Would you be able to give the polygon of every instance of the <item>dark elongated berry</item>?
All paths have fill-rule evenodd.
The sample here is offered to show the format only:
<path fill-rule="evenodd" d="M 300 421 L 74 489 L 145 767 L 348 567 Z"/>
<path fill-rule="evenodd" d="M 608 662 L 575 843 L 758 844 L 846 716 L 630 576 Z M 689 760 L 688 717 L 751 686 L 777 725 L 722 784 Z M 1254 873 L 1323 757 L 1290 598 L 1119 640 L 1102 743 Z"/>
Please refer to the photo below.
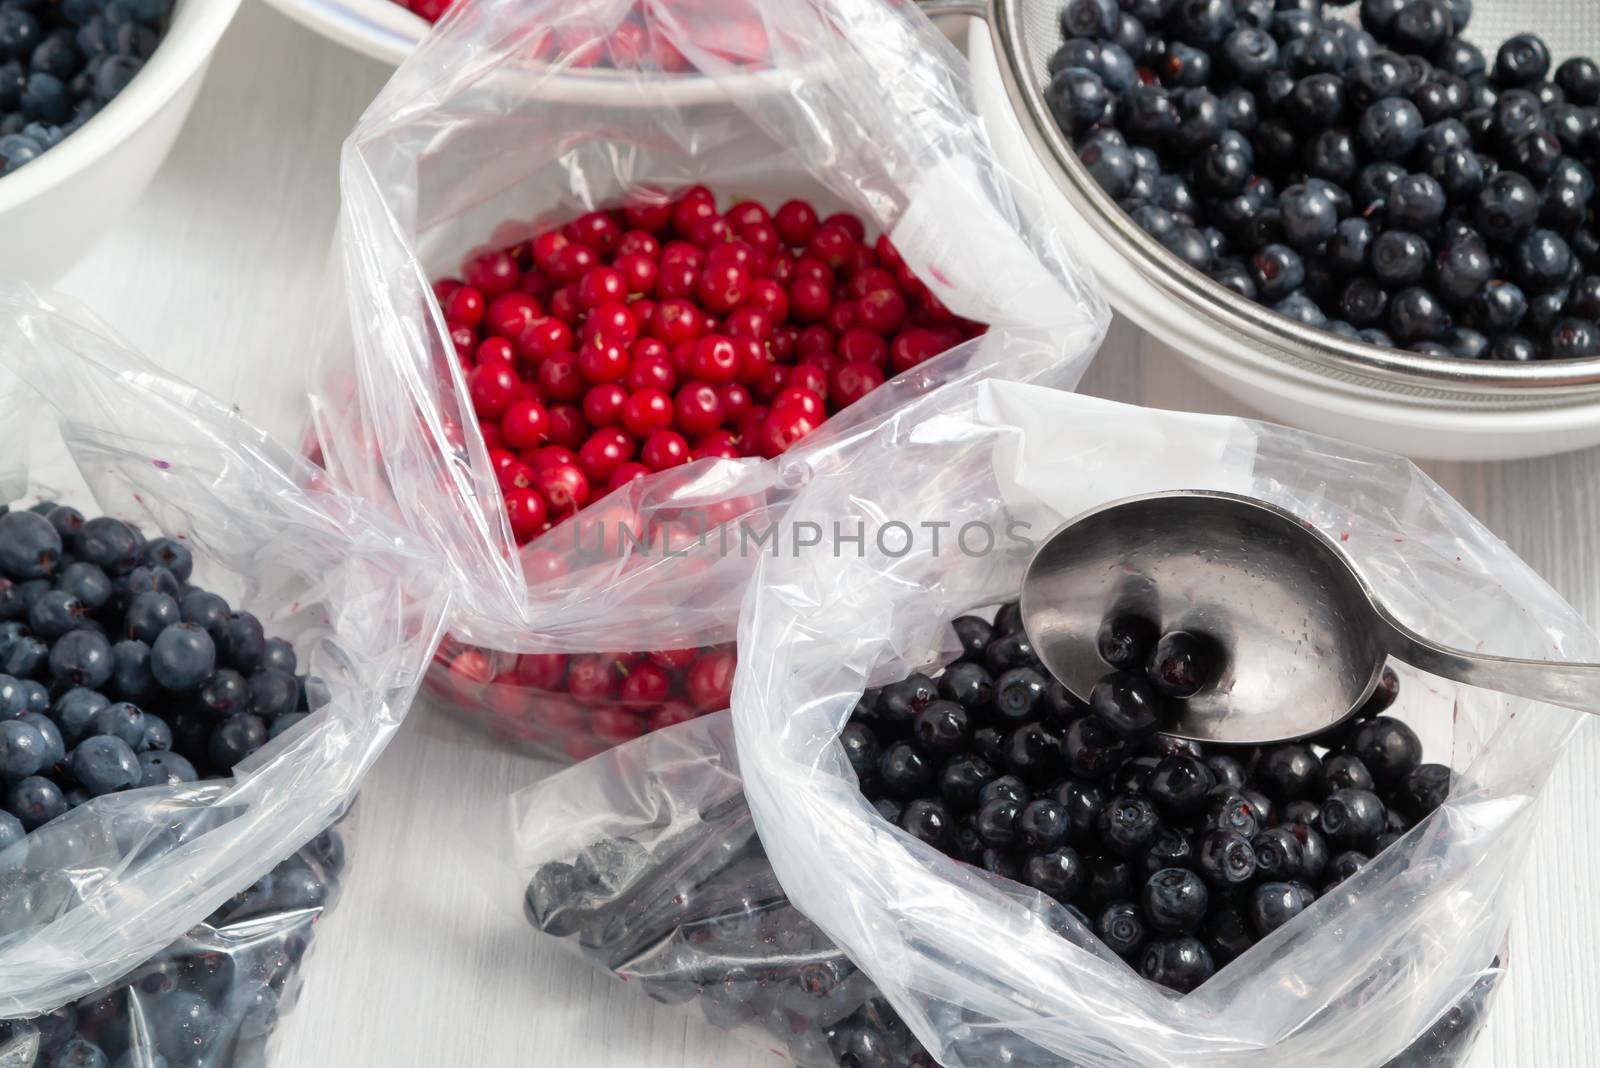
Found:
<path fill-rule="evenodd" d="M 1181 936 L 1177 938 L 1147 943 L 1140 956 L 1140 972 L 1145 978 L 1185 993 L 1193 990 L 1214 974 L 1215 964 L 1205 945 L 1193 936 Z"/>
<path fill-rule="evenodd" d="M 1311 897 L 1301 887 L 1289 882 L 1269 882 L 1256 887 L 1250 894 L 1248 908 L 1251 923 L 1259 937 L 1264 937 L 1296 917 L 1311 904 Z"/>
<path fill-rule="evenodd" d="M 1258 863 L 1250 840 L 1240 833 L 1232 831 L 1212 831 L 1199 839 L 1196 851 L 1196 861 L 1198 869 L 1207 882 L 1218 889 L 1225 890 L 1246 885 L 1257 873 Z"/>
<path fill-rule="evenodd" d="M 1198 927 L 1206 912 L 1209 902 L 1209 894 L 1204 883 L 1196 873 L 1183 868 L 1169 868 L 1157 872 L 1146 881 L 1141 896 L 1141 905 L 1146 920 L 1156 930 L 1168 935 L 1189 932 Z"/>
<path fill-rule="evenodd" d="M 1097 650 L 1101 658 L 1113 668 L 1128 669 L 1142 667 L 1160 635 L 1156 624 L 1144 617 L 1124 614 L 1107 618 L 1101 625 L 1097 634 Z"/>
<path fill-rule="evenodd" d="M 1321 810 L 1320 827 L 1323 833 L 1334 842 L 1352 845 L 1370 841 L 1384 832 L 1387 826 L 1387 812 L 1381 800 L 1368 790 L 1343 789 L 1332 792 L 1324 801 Z"/>
<path fill-rule="evenodd" d="M 1130 670 L 1120 670 L 1105 676 L 1097 682 L 1090 695 L 1090 710 L 1106 725 L 1123 737 L 1134 739 L 1148 737 L 1159 728 L 1163 716 L 1161 698 L 1152 683 L 1141 673 Z"/>
<path fill-rule="evenodd" d="M 1219 654 L 1215 644 L 1202 636 L 1184 631 L 1169 631 L 1160 638 L 1147 663 L 1147 672 L 1158 691 L 1168 698 L 1189 698 L 1215 680 L 1220 669 Z"/>

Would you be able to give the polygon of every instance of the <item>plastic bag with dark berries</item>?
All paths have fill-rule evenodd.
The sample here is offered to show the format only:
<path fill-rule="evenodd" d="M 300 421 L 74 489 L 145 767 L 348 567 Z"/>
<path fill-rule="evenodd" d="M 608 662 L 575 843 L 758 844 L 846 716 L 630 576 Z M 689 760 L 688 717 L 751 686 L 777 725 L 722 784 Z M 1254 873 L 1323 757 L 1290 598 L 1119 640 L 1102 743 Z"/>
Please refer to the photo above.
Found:
<path fill-rule="evenodd" d="M 726 705 L 734 620 L 759 544 L 793 492 L 774 457 L 823 468 L 849 443 L 880 432 L 897 407 L 939 385 L 986 375 L 1073 386 L 1104 331 L 1108 315 L 1030 182 L 997 163 L 973 106 L 965 61 L 910 3 L 848 0 L 483 0 L 457 6 L 396 73 L 344 146 L 341 238 L 344 296 L 315 386 L 317 450 L 332 475 L 368 499 L 383 500 L 442 549 L 460 594 L 435 678 L 444 692 L 509 737 L 569 757 Z"/>
<path fill-rule="evenodd" d="M 1578 614 L 1492 534 L 1404 459 L 1255 421 L 1136 409 L 1024 384 L 986 382 L 960 402 L 938 395 L 905 411 L 894 435 L 849 467 L 816 473 L 789 506 L 784 525 L 865 525 L 865 543 L 763 557 L 741 618 L 732 714 L 746 801 L 785 895 L 865 972 L 939 1064 L 974 1067 L 1002 1064 L 1428 1065 L 1457 1063 L 1482 1005 L 1499 971 L 1536 798 L 1581 715 L 1438 679 L 1401 665 L 1355 725 L 1299 745 L 1235 751 L 1148 735 L 1118 698 L 1090 709 L 1043 675 L 1014 610 L 988 615 L 1014 598 L 1037 541 L 1075 515 L 1133 495 L 1183 488 L 1253 495 L 1287 509 L 1340 543 L 1398 619 L 1442 643 L 1513 656 L 1595 660 L 1600 644 Z"/>
<path fill-rule="evenodd" d="M 0 286 L 0 419 L 8 430 L 0 477 L 7 504 L 0 523 L 0 1062 L 102 1063 L 84 1046 L 66 1061 L 57 1047 L 78 1039 L 119 1063 L 206 1063 L 265 1031 L 343 863 L 343 827 L 328 833 L 403 717 L 441 633 L 449 599 L 432 551 L 222 404 L 144 361 L 83 310 L 19 286 Z"/>

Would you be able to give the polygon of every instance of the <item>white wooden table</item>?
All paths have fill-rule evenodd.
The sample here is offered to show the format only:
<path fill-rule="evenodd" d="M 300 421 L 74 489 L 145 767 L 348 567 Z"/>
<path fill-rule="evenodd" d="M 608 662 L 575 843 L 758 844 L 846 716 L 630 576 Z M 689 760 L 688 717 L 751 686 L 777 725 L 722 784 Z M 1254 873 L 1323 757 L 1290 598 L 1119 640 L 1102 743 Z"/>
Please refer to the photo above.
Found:
<path fill-rule="evenodd" d="M 702 1068 L 776 1065 L 780 1059 L 721 1034 L 682 1010 L 663 1010 L 569 957 L 528 928 L 520 912 L 520 882 L 504 861 L 505 797 L 547 769 L 452 731 L 450 721 L 419 706 L 369 780 L 362 795 L 350 878 L 340 905 L 324 924 L 308 962 L 306 994 L 280 1030 L 277 1064 L 361 1068 L 402 1065 Z M 87 301 L 153 359 L 226 398 L 277 431 L 296 426 L 276 399 L 243 383 L 295 364 L 324 275 L 327 245 L 337 206 L 336 163 L 341 139 L 387 76 L 385 68 L 326 43 L 258 3 L 247 3 L 223 44 L 187 130 L 145 199 L 58 287 Z M 1600 809 L 1600 735 L 1586 730 L 1557 770 L 1531 857 L 1512 945 L 1513 968 L 1493 1011 L 1473 1068 L 1576 1068 L 1600 1063 L 1600 836 L 1571 829 L 1593 827 Z M 1507 465 L 1431 464 L 1428 470 L 1591 618 L 1600 621 L 1600 450 Z M 1085 384 L 1093 393 L 1162 407 L 1233 412 L 1239 407 L 1174 361 L 1143 352 L 1138 331 L 1119 323 Z"/>

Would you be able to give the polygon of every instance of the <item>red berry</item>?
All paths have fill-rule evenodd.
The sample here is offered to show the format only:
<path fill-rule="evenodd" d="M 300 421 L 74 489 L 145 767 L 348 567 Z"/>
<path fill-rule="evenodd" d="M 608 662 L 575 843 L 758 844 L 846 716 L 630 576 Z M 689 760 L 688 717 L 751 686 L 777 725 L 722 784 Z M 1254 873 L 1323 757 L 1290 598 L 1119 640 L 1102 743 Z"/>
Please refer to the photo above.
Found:
<path fill-rule="evenodd" d="M 751 456 L 759 454 L 756 442 L 762 424 L 769 413 L 769 408 L 763 405 L 755 405 L 736 421 L 733 430 L 742 455 Z"/>
<path fill-rule="evenodd" d="M 774 328 L 772 336 L 768 341 L 772 359 L 782 362 L 787 362 L 797 353 L 797 342 L 800 332 L 798 328 L 789 323 L 783 323 Z"/>
<path fill-rule="evenodd" d="M 569 404 L 556 404 L 547 406 L 550 426 L 549 439 L 552 444 L 561 446 L 567 449 L 576 449 L 588 435 L 589 427 L 576 406 Z"/>
<path fill-rule="evenodd" d="M 728 241 L 732 236 L 732 231 L 725 218 L 719 215 L 700 219 L 695 225 L 690 237 L 694 244 L 705 249 L 710 249 Z"/>
<path fill-rule="evenodd" d="M 697 440 L 691 452 L 692 459 L 721 458 L 734 459 L 740 456 L 735 435 L 730 431 L 723 429 L 716 429 Z"/>
<path fill-rule="evenodd" d="M 449 669 L 452 685 L 464 693 L 476 694 L 493 678 L 493 666 L 486 652 L 482 650 L 469 648 L 460 653 L 451 661 Z"/>
<path fill-rule="evenodd" d="M 814 325 L 806 328 L 800 332 L 796 345 L 796 352 L 802 356 L 810 353 L 821 352 L 830 352 L 834 350 L 835 342 L 834 335 L 826 326 Z"/>
<path fill-rule="evenodd" d="M 640 455 L 642 462 L 652 470 L 659 471 L 685 463 L 688 459 L 688 446 L 681 434 L 670 430 L 660 430 L 650 435 L 646 440 Z"/>
<path fill-rule="evenodd" d="M 896 271 L 903 263 L 903 259 L 886 234 L 880 234 L 875 241 L 873 247 L 877 259 L 887 270 Z"/>
<path fill-rule="evenodd" d="M 635 253 L 619 257 L 616 262 L 617 273 L 623 278 L 627 293 L 632 296 L 648 295 L 654 292 L 659 271 L 657 261 L 646 254 Z"/>
<path fill-rule="evenodd" d="M 727 651 L 709 652 L 697 660 L 689 669 L 685 681 L 686 693 L 689 701 L 702 711 L 712 711 L 728 707 L 736 666 L 735 654 Z"/>
<path fill-rule="evenodd" d="M 707 254 L 705 250 L 690 242 L 683 240 L 674 240 L 664 246 L 660 258 L 661 265 L 687 265 L 697 272 L 707 265 Z"/>
<path fill-rule="evenodd" d="M 721 426 L 723 415 L 720 398 L 715 387 L 704 382 L 691 382 L 678 391 L 674 401 L 676 426 L 687 435 L 697 437 Z"/>
<path fill-rule="evenodd" d="M 562 688 L 567 668 L 567 654 L 551 653 L 547 654 L 523 654 L 518 657 L 515 674 L 518 683 L 525 688 L 542 691 L 556 691 Z"/>
<path fill-rule="evenodd" d="M 837 406 L 844 407 L 853 403 L 885 382 L 884 373 L 877 364 L 863 361 L 849 361 L 833 371 L 831 378 L 831 397 Z"/>
<path fill-rule="evenodd" d="M 786 392 L 790 389 L 806 391 L 816 395 L 824 403 L 827 398 L 828 375 L 826 371 L 816 365 L 801 363 L 791 369 L 788 379 Z M 775 405 L 783 403 L 784 395 L 780 394 L 774 401 Z"/>
<path fill-rule="evenodd" d="M 651 473 L 649 468 L 638 462 L 630 461 L 620 465 L 614 470 L 607 483 L 607 492 L 613 491 L 633 480 L 645 477 Z"/>
<path fill-rule="evenodd" d="M 571 240 L 582 243 L 601 255 L 608 255 L 614 251 L 622 235 L 622 230 L 613 217 L 606 212 L 592 212 L 580 216 L 563 227 L 563 233 Z"/>
<path fill-rule="evenodd" d="M 480 419 L 498 420 L 512 402 L 521 383 L 515 371 L 509 363 L 497 360 L 477 366 L 467 376 L 469 391 L 474 410 Z"/>
<path fill-rule="evenodd" d="M 571 243 L 569 239 L 558 231 L 547 231 L 536 236 L 532 241 L 530 247 L 534 261 L 541 271 L 549 274 L 559 252 Z"/>
<path fill-rule="evenodd" d="M 672 221 L 674 205 L 661 194 L 640 194 L 631 199 L 622 209 L 624 219 L 627 225 L 635 230 L 655 234 L 666 228 Z"/>
<path fill-rule="evenodd" d="M 813 207 L 807 202 L 795 199 L 787 202 L 780 206 L 774 216 L 774 222 L 784 242 L 791 246 L 798 247 L 806 245 L 816 233 L 819 225 L 818 215 Z"/>
<path fill-rule="evenodd" d="M 520 292 L 508 292 L 495 297 L 488 307 L 483 326 L 488 333 L 510 339 L 518 338 L 529 323 L 541 315 L 543 310 L 539 302 L 532 297 Z"/>
<path fill-rule="evenodd" d="M 514 361 L 517 355 L 515 347 L 506 337 L 487 337 L 477 344 L 473 357 L 475 363 L 482 363 L 494 360 L 510 363 Z"/>
<path fill-rule="evenodd" d="M 536 363 L 557 353 L 571 351 L 575 340 L 571 328 L 560 319 L 550 316 L 545 316 L 532 320 L 517 338 L 518 353 L 526 361 Z"/>
<path fill-rule="evenodd" d="M 592 309 L 609 302 L 619 303 L 626 300 L 628 289 L 623 275 L 616 269 L 606 266 L 596 266 L 583 275 L 577 286 L 578 303 L 585 309 Z"/>
<path fill-rule="evenodd" d="M 787 383 L 790 366 L 776 364 L 770 364 L 756 380 L 748 384 L 754 400 L 764 403 L 771 402 Z"/>
<path fill-rule="evenodd" d="M 749 410 L 753 402 L 749 390 L 743 385 L 736 382 L 722 385 L 718 391 L 724 424 L 735 421 Z"/>
<path fill-rule="evenodd" d="M 814 278 L 798 277 L 789 285 L 788 298 L 792 318 L 805 322 L 815 322 L 824 318 L 832 305 L 832 296 L 829 287 L 824 283 Z"/>
<path fill-rule="evenodd" d="M 891 335 L 901 327 L 907 315 L 906 301 L 897 291 L 887 288 L 879 288 L 866 294 L 858 303 L 856 316 L 860 325 L 885 336 Z"/>
<path fill-rule="evenodd" d="M 752 274 L 758 262 L 754 249 L 744 241 L 737 239 L 731 239 L 708 248 L 706 255 L 706 267 L 734 265 L 744 268 L 747 274 Z"/>
<path fill-rule="evenodd" d="M 613 661 L 609 657 L 594 654 L 571 657 L 567 673 L 567 692 L 573 696 L 586 701 L 606 700 L 614 696 L 620 683 L 620 676 Z"/>
<path fill-rule="evenodd" d="M 657 274 L 655 289 L 656 295 L 663 299 L 684 299 L 694 295 L 698 278 L 698 270 L 681 261 L 662 261 Z"/>
<path fill-rule="evenodd" d="M 638 712 L 628 709 L 608 706 L 595 709 L 590 725 L 596 737 L 603 742 L 615 745 L 640 737 L 647 731 L 647 719 Z"/>
<path fill-rule="evenodd" d="M 579 465 L 569 464 L 557 464 L 535 471 L 535 484 L 548 503 L 554 516 L 562 516 L 574 513 L 586 503 L 589 497 L 589 481 Z"/>
<path fill-rule="evenodd" d="M 576 282 L 599 263 L 598 257 L 594 250 L 584 245 L 570 242 L 556 251 L 549 266 L 543 268 L 546 273 L 558 286 Z"/>
<path fill-rule="evenodd" d="M 486 449 L 492 451 L 499 450 L 506 451 L 506 443 L 498 423 L 479 423 L 480 434 L 483 438 Z"/>
<path fill-rule="evenodd" d="M 892 373 L 898 374 L 937 355 L 940 350 L 937 338 L 929 331 L 918 327 L 901 331 L 890 344 L 889 363 Z"/>
<path fill-rule="evenodd" d="M 832 371 L 846 362 L 834 353 L 828 352 L 807 353 L 799 358 L 798 364 L 821 369 L 825 373 L 831 375 Z"/>
<path fill-rule="evenodd" d="M 591 483 L 600 484 L 606 483 L 619 466 L 631 459 L 634 451 L 634 440 L 617 427 L 605 427 L 595 431 L 578 450 L 579 465 Z"/>
<path fill-rule="evenodd" d="M 597 337 L 629 347 L 637 337 L 639 328 L 635 314 L 627 305 L 617 302 L 606 302 L 593 309 L 584 325 L 586 336 Z"/>
<path fill-rule="evenodd" d="M 693 377 L 702 381 L 717 384 L 733 381 L 738 372 L 740 364 L 740 351 L 730 338 L 722 335 L 708 335 L 696 341 L 689 362 L 689 371 Z"/>
<path fill-rule="evenodd" d="M 670 697 L 672 679 L 668 672 L 656 664 L 646 661 L 634 666 L 622 683 L 620 697 L 623 702 L 639 706 L 655 706 Z"/>
<path fill-rule="evenodd" d="M 750 283 L 749 271 L 735 262 L 719 262 L 709 265 L 700 275 L 697 282 L 697 294 L 704 305 L 719 313 L 725 313 L 733 310 L 745 299 Z"/>
<path fill-rule="evenodd" d="M 672 224 L 674 230 L 680 237 L 688 238 L 694 230 L 697 224 L 703 220 L 717 216 L 714 201 L 706 198 L 685 196 L 678 201 L 673 209 Z"/>
<path fill-rule="evenodd" d="M 576 325 L 582 318 L 583 310 L 577 298 L 577 287 L 573 284 L 567 284 L 552 292 L 548 302 L 548 313 L 570 326 Z"/>
<path fill-rule="evenodd" d="M 456 287 L 445 299 L 442 308 L 447 322 L 475 328 L 480 324 L 484 316 L 486 308 L 484 296 L 476 289 L 466 286 Z"/>
<path fill-rule="evenodd" d="M 530 487 L 534 485 L 535 468 L 511 455 L 510 461 L 496 468 L 497 483 L 504 493 L 513 489 Z"/>
<path fill-rule="evenodd" d="M 673 420 L 673 400 L 660 388 L 644 387 L 636 390 L 627 397 L 621 412 L 621 422 L 628 432 L 645 439 L 655 431 L 669 428 Z"/>
<path fill-rule="evenodd" d="M 898 291 L 894 276 L 891 272 L 879 267 L 869 267 L 850 277 L 845 289 L 848 296 L 858 301 L 870 293 L 880 289 Z"/>
<path fill-rule="evenodd" d="M 812 371 L 802 365 L 798 365 L 791 370 L 789 378 L 790 384 L 775 396 L 771 406 L 775 415 L 782 409 L 795 408 L 820 423 L 826 416 L 826 412 L 824 398 L 811 388 L 794 384 L 801 376 L 803 371 Z"/>
<path fill-rule="evenodd" d="M 793 280 L 795 261 L 787 252 L 780 252 L 770 259 L 764 276 L 785 287 Z"/>
<path fill-rule="evenodd" d="M 597 338 L 594 342 L 585 344 L 577 356 L 577 366 L 583 377 L 592 383 L 618 382 L 627 372 L 629 359 L 627 350 L 623 345 L 605 338 Z"/>
<path fill-rule="evenodd" d="M 547 445 L 534 449 L 529 461 L 535 470 L 541 470 L 547 467 L 563 464 L 574 464 L 578 461 L 576 455 L 568 448 L 555 445 Z"/>
<path fill-rule="evenodd" d="M 805 250 L 807 256 L 816 258 L 826 264 L 836 272 L 850 263 L 856 243 L 849 233 L 842 227 L 837 225 L 823 225 L 807 243 Z"/>
<path fill-rule="evenodd" d="M 771 279 L 759 278 L 751 282 L 745 300 L 746 307 L 761 308 L 775 322 L 787 319 L 790 308 L 790 301 L 788 292 L 783 285 Z"/>
<path fill-rule="evenodd" d="M 542 533 L 548 520 L 548 516 L 545 501 L 538 491 L 530 487 L 513 489 L 504 493 L 505 506 L 513 535 L 520 545 Z"/>
<path fill-rule="evenodd" d="M 432 284 L 432 289 L 435 299 L 443 309 L 446 298 L 462 285 L 461 280 L 450 278 L 436 279 Z"/>
<path fill-rule="evenodd" d="M 466 285 L 478 290 L 486 298 L 491 298 L 513 291 L 520 276 L 514 257 L 506 250 L 495 250 L 470 259 L 463 264 L 463 280 Z"/>
<path fill-rule="evenodd" d="M 593 427 L 603 427 L 619 422 L 629 394 L 622 386 L 616 383 L 607 383 L 592 387 L 583 395 L 582 410 L 585 420 Z"/>
<path fill-rule="evenodd" d="M 759 341 L 752 337 L 735 337 L 731 339 L 739 353 L 739 363 L 736 380 L 742 384 L 749 385 L 759 380 L 773 361 L 773 353 Z"/>
<path fill-rule="evenodd" d="M 745 226 L 770 221 L 770 215 L 765 207 L 757 201 L 751 200 L 744 200 L 734 204 L 726 214 L 728 219 L 734 226 L 742 228 Z"/>
<path fill-rule="evenodd" d="M 668 357 L 677 376 L 685 376 L 689 374 L 689 367 L 697 342 L 691 341 L 675 345 L 669 350 Z"/>
<path fill-rule="evenodd" d="M 701 315 L 694 305 L 683 299 L 667 299 L 661 301 L 656 307 L 652 322 L 653 334 L 669 346 L 674 346 L 697 338 L 701 330 Z"/>
<path fill-rule="evenodd" d="M 500 420 L 499 426 L 507 444 L 518 450 L 533 448 L 543 444 L 548 434 L 548 415 L 542 404 L 531 400 L 516 400 L 509 405 Z"/>
<path fill-rule="evenodd" d="M 836 336 L 858 325 L 857 319 L 858 303 L 846 300 L 835 302 L 829 310 L 824 322 Z"/>
<path fill-rule="evenodd" d="M 847 362 L 865 362 L 881 367 L 887 360 L 889 349 L 888 343 L 882 335 L 861 327 L 857 327 L 846 331 L 838 340 L 836 351 Z"/>
<path fill-rule="evenodd" d="M 865 227 L 862 221 L 856 216 L 848 212 L 839 212 L 822 219 L 822 227 L 835 226 L 842 228 L 854 242 L 862 242 L 865 237 Z"/>
<path fill-rule="evenodd" d="M 653 234 L 643 229 L 633 229 L 623 233 L 616 250 L 618 260 L 628 256 L 639 255 L 651 260 L 659 260 L 661 253 L 661 244 Z"/>
<path fill-rule="evenodd" d="M 736 226 L 740 239 L 749 244 L 756 254 L 761 264 L 769 270 L 774 260 L 783 249 L 783 243 L 776 226 L 770 222 L 760 222 L 751 224 Z"/>
<path fill-rule="evenodd" d="M 814 418 L 797 406 L 785 408 L 774 408 L 763 420 L 757 431 L 755 445 L 761 455 L 770 458 L 780 455 L 797 442 L 815 430 L 821 423 L 821 418 Z"/>
<path fill-rule="evenodd" d="M 546 300 L 555 287 L 550 282 L 546 276 L 536 268 L 531 268 L 520 279 L 517 290 L 542 301 Z"/>
<path fill-rule="evenodd" d="M 699 713 L 686 703 L 679 701 L 667 701 L 648 713 L 646 723 L 648 731 L 657 731 L 681 724 L 699 717 Z"/>
<path fill-rule="evenodd" d="M 657 339 L 650 338 L 637 341 L 632 348 L 629 369 L 623 380 L 623 385 L 632 392 L 650 387 L 669 393 L 676 385 L 677 373 L 666 345 Z"/>
<path fill-rule="evenodd" d="M 581 397 L 587 386 L 579 367 L 579 356 L 569 352 L 558 352 L 544 359 L 537 367 L 537 384 L 547 399 L 558 401 L 573 401 Z"/>

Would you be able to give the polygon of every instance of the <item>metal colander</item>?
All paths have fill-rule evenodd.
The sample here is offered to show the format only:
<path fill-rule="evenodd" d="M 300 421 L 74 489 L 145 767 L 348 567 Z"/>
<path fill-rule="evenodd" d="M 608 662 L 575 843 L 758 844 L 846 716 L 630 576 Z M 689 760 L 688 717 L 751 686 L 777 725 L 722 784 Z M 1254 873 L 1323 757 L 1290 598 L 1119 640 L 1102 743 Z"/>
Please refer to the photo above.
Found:
<path fill-rule="evenodd" d="M 1160 315 L 1111 295 L 1120 312 L 1181 348 L 1168 329 L 1176 316 L 1196 316 L 1228 335 L 1230 359 L 1268 371 L 1294 370 L 1350 392 L 1372 394 L 1417 405 L 1486 411 L 1546 409 L 1600 402 L 1600 358 L 1517 364 L 1422 355 L 1372 346 L 1300 324 L 1241 297 L 1183 263 L 1143 232 L 1096 184 L 1052 120 L 1043 95 L 1049 59 L 1063 41 L 1057 17 L 1064 0 L 924 0 L 923 10 L 930 15 L 966 15 L 987 21 L 997 63 L 1014 116 L 1045 169 L 1076 212 L 1108 245 L 1171 303 Z M 1571 55 L 1600 56 L 1600 0 L 1479 0 L 1465 36 L 1481 47 L 1492 64 L 1495 49 L 1507 36 L 1532 31 L 1544 36 L 1557 63 Z M 1353 5 L 1334 12 L 1355 19 Z"/>

